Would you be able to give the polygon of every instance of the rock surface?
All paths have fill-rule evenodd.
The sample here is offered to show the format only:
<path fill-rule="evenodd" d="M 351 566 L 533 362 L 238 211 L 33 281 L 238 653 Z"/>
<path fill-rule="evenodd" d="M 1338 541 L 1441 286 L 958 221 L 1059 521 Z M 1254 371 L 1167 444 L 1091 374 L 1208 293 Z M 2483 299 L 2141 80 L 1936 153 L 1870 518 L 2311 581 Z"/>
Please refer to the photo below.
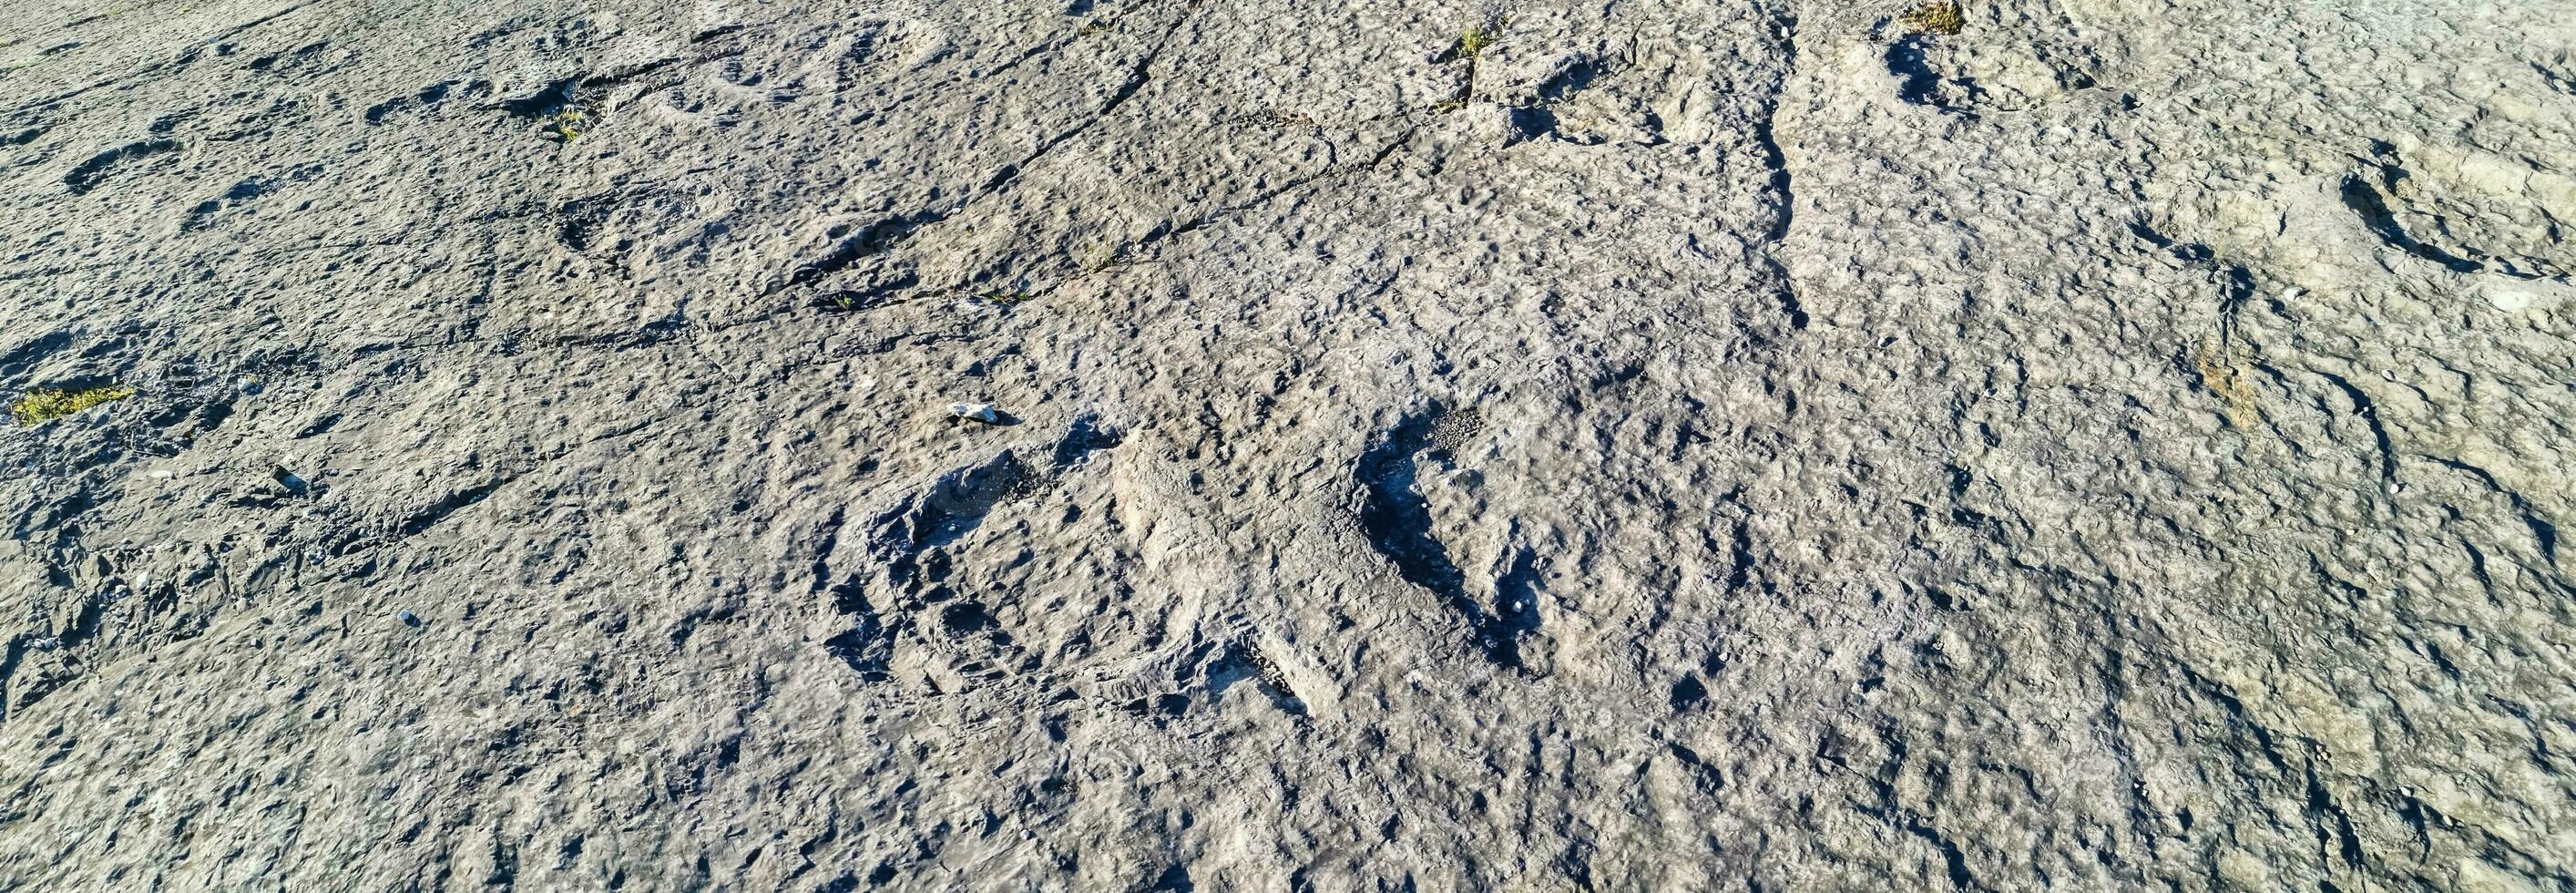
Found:
<path fill-rule="evenodd" d="M 18 0 L 0 32 L 0 392 L 115 382 L 136 397 L 0 438 L 0 888 L 33 890 L 1680 889 L 2566 890 L 2576 887 L 2576 581 L 2561 562 L 2576 404 L 2576 33 L 2570 0 L 1968 0 L 1959 34 L 1906 34 L 1899 4 L 1789 0 L 1462 3 L 203 0 L 130 5 Z M 949 418 L 956 400 L 1006 408 L 997 425 Z"/>

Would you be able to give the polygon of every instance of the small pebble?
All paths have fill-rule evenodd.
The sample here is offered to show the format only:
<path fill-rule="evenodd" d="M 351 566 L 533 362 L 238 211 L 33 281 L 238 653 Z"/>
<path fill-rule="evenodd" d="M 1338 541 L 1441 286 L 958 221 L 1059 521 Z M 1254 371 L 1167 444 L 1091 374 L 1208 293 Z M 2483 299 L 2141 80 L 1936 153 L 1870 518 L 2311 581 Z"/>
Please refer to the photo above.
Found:
<path fill-rule="evenodd" d="M 406 610 L 402 610 L 397 612 L 396 616 L 398 620 L 406 625 L 416 627 L 420 625 L 422 621 L 417 615 L 410 611 Z"/>

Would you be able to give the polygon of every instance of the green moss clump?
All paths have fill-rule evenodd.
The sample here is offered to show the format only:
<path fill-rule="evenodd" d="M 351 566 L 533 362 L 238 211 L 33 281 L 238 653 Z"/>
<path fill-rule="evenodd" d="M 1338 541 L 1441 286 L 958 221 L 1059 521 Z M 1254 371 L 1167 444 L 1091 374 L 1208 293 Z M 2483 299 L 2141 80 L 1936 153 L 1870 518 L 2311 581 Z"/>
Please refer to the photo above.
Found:
<path fill-rule="evenodd" d="M 132 397 L 136 393 L 134 389 L 119 384 L 77 390 L 37 389 L 29 392 L 10 406 L 10 416 L 18 424 L 27 428 L 79 413 L 98 406 Z"/>
<path fill-rule="evenodd" d="M 562 110 L 546 119 L 544 134 L 548 139 L 555 140 L 568 145 L 577 141 L 593 127 L 592 115 L 580 107 L 570 107 Z"/>
<path fill-rule="evenodd" d="M 1898 23 L 1913 34 L 1952 35 L 1960 34 L 1964 26 L 1964 19 L 1960 6 L 1952 0 L 1933 0 L 1917 6 L 1906 12 L 1898 18 Z"/>
<path fill-rule="evenodd" d="M 1472 60 L 1481 56 L 1482 52 L 1499 41 L 1510 22 L 1509 17 L 1494 13 L 1489 13 L 1474 24 L 1463 30 L 1459 37 L 1455 58 Z"/>

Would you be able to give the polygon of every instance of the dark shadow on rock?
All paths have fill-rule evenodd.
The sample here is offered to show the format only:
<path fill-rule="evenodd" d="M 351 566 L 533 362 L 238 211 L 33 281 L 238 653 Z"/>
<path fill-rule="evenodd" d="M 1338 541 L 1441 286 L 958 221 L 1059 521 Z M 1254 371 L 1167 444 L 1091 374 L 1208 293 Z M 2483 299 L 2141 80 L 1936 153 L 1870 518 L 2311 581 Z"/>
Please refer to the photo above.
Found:
<path fill-rule="evenodd" d="M 1465 620 L 1481 653 L 1498 665 L 1519 670 L 1523 665 L 1517 650 L 1515 621 L 1493 615 L 1466 592 L 1464 576 L 1435 535 L 1427 501 L 1419 494 L 1417 457 L 1446 466 L 1452 460 L 1448 450 L 1432 445 L 1433 431 L 1447 411 L 1436 404 L 1384 433 L 1358 458 L 1354 473 L 1366 490 L 1358 520 L 1373 549 L 1393 564 L 1402 580 L 1431 592 Z"/>

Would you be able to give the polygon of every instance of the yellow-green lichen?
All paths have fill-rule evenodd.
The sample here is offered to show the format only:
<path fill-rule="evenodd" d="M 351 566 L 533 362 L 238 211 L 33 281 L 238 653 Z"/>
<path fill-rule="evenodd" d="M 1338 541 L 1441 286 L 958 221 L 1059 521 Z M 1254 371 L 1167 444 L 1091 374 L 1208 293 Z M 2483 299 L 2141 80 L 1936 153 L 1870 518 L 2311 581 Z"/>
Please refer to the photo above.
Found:
<path fill-rule="evenodd" d="M 132 397 L 136 393 L 133 389 L 119 384 L 74 390 L 34 389 L 10 405 L 10 417 L 21 426 L 31 427 L 79 413 L 98 406 Z"/>
<path fill-rule="evenodd" d="M 545 136 L 569 145 L 581 138 L 592 126 L 591 115 L 583 109 L 577 107 L 565 109 L 547 118 L 545 124 Z"/>
<path fill-rule="evenodd" d="M 1500 16 L 1491 16 L 1463 30 L 1458 41 L 1456 56 L 1462 59 L 1475 59 L 1499 40 L 1510 19 Z"/>
<path fill-rule="evenodd" d="M 1913 34 L 1955 35 L 1960 33 L 1964 26 L 1964 17 L 1959 4 L 1950 0 L 1931 0 L 1914 7 L 1898 17 L 1897 23 Z"/>

